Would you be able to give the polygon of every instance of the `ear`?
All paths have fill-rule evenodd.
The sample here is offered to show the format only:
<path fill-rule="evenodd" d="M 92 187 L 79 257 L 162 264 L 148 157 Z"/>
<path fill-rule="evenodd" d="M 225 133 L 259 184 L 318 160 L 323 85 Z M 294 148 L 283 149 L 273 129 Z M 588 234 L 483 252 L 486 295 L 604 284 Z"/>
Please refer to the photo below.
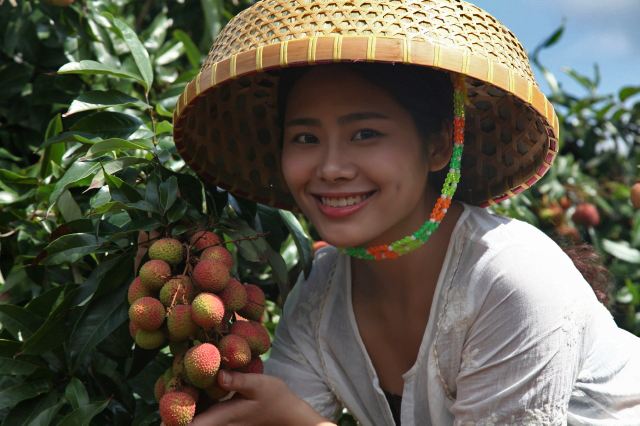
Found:
<path fill-rule="evenodd" d="M 429 171 L 434 172 L 443 169 L 450 161 L 453 150 L 452 127 L 452 122 L 446 121 L 443 125 L 441 131 L 433 135 L 428 145 L 428 153 Z"/>

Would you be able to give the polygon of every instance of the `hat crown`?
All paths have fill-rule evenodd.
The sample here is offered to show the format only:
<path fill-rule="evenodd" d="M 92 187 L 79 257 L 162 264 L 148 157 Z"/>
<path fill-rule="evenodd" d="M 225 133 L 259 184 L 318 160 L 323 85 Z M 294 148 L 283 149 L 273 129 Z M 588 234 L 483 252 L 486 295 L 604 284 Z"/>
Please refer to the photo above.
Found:
<path fill-rule="evenodd" d="M 238 14 L 224 27 L 214 42 L 205 63 L 205 67 L 229 58 L 234 54 L 273 44 L 316 36 L 367 36 L 401 38 L 432 43 L 463 50 L 476 58 L 484 58 L 504 66 L 536 86 L 526 52 L 514 34 L 490 14 L 476 6 L 461 0 L 389 0 L 385 1 L 357 0 L 261 0 Z"/>

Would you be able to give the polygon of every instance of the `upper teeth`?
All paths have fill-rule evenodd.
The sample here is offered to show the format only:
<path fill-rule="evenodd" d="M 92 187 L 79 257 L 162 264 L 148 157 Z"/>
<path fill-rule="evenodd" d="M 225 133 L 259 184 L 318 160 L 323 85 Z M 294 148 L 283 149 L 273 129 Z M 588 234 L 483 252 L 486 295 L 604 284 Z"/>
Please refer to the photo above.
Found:
<path fill-rule="evenodd" d="M 359 203 L 368 197 L 365 195 L 357 195 L 359 196 L 341 197 L 321 197 L 321 202 L 326 205 L 333 207 L 342 207 L 354 205 Z"/>

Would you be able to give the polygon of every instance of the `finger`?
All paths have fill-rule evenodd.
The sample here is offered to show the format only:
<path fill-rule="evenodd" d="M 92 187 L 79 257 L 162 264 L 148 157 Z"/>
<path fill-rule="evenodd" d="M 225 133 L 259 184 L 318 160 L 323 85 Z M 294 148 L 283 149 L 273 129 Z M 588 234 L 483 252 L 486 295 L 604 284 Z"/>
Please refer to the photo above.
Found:
<path fill-rule="evenodd" d="M 273 390 L 275 378 L 262 374 L 230 372 L 231 371 L 220 371 L 218 381 L 219 384 L 224 390 L 235 391 L 247 398 L 252 399 L 256 399 L 264 390 L 270 388 Z"/>
<path fill-rule="evenodd" d="M 252 402 L 240 399 L 235 399 L 221 403 L 217 403 L 211 408 L 195 417 L 190 425 L 191 426 L 221 426 L 231 424 L 241 424 L 244 415 L 251 410 L 250 406 Z"/>

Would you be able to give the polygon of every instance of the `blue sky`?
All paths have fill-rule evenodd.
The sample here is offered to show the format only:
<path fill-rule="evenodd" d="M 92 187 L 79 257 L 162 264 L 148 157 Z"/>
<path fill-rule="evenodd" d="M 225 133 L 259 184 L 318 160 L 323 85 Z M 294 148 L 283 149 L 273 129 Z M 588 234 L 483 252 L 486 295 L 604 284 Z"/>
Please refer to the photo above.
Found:
<path fill-rule="evenodd" d="M 615 92 L 621 87 L 631 85 L 636 86 L 640 85 L 640 0 L 467 0 L 489 12 L 515 33 L 529 53 L 542 41 L 548 37 L 566 18 L 566 30 L 560 41 L 551 48 L 544 51 L 540 57 L 542 61 L 556 76 L 564 88 L 575 94 L 582 94 L 585 92 L 562 71 L 568 67 L 588 76 L 593 76 L 593 64 L 598 62 L 601 72 L 600 94 Z M 544 92 L 548 92 L 548 86 L 542 80 L 538 71 L 533 69 Z"/>

